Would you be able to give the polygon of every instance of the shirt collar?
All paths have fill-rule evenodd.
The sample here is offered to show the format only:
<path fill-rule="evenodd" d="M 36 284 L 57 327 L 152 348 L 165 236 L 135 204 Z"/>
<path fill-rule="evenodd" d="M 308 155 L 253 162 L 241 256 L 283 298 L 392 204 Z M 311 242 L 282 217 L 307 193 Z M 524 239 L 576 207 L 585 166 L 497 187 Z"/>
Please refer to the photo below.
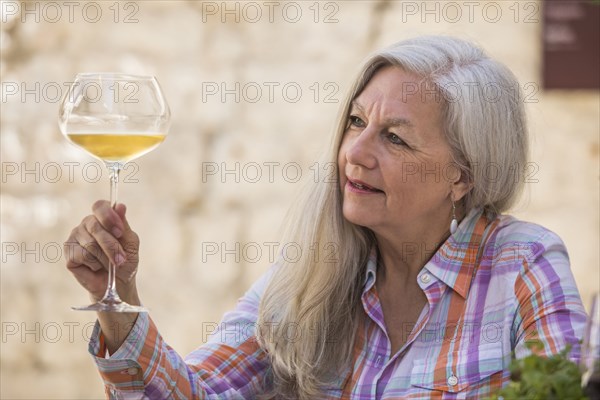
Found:
<path fill-rule="evenodd" d="M 464 298 L 467 296 L 475 270 L 483 238 L 490 221 L 481 208 L 475 208 L 470 211 L 460 223 L 455 233 L 451 235 L 425 265 L 425 269 Z M 377 266 L 377 250 L 374 245 L 370 253 L 366 268 L 364 285 L 366 290 L 370 289 L 375 282 Z"/>
<path fill-rule="evenodd" d="M 464 298 L 466 298 L 474 275 L 481 251 L 481 248 L 486 231 L 486 228 L 490 225 L 490 221 L 482 209 L 478 208 L 470 211 L 460 224 L 456 232 L 447 239 L 434 255 L 426 264 L 424 268 L 455 291 Z"/>
<path fill-rule="evenodd" d="M 373 284 L 376 278 L 377 262 L 377 250 L 376 246 L 373 246 L 370 253 L 367 263 L 365 274 L 364 282 L 364 286 L 365 290 L 369 290 Z"/>

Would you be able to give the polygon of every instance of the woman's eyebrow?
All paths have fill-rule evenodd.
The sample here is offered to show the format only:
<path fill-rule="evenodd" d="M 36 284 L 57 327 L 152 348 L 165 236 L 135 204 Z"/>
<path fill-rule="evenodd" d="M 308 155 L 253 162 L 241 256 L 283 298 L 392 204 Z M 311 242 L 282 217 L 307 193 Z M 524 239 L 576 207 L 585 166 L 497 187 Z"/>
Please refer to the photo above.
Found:
<path fill-rule="evenodd" d="M 351 108 L 355 108 L 359 110 L 360 112 L 364 113 L 364 110 L 362 106 L 355 100 L 354 99 L 351 103 Z"/>
<path fill-rule="evenodd" d="M 364 109 L 356 100 L 354 100 L 351 102 L 351 106 L 349 112 L 351 113 L 353 109 L 357 109 L 360 113 L 364 115 L 365 114 Z"/>
<path fill-rule="evenodd" d="M 394 118 L 390 119 L 387 119 L 384 121 L 387 126 L 393 127 L 400 126 L 400 127 L 413 128 L 414 126 L 412 122 L 407 119 L 403 118 Z"/>
<path fill-rule="evenodd" d="M 398 126 L 410 128 L 414 128 L 414 124 L 409 120 L 405 118 L 390 118 L 392 119 L 388 119 L 384 120 L 385 125 L 393 127 Z M 364 114 L 364 108 L 355 100 L 351 102 L 351 106 L 354 108 L 358 109 L 360 112 Z"/>

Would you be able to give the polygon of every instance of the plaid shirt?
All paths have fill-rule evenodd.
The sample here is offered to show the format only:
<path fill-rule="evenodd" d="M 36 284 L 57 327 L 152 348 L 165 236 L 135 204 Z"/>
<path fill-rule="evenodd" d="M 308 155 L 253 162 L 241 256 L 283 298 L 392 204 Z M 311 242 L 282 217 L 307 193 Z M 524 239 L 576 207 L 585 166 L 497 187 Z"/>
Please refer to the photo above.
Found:
<path fill-rule="evenodd" d="M 464 399 L 485 398 L 508 382 L 511 357 L 521 358 L 529 354 L 525 340 L 538 339 L 543 345 L 542 354 L 555 354 L 569 344 L 573 346 L 570 358 L 577 360 L 586 315 L 571 271 L 565 246 L 557 235 L 538 225 L 519 221 L 509 216 L 501 216 L 489 221 L 482 211 L 475 209 L 466 216 L 455 233 L 445 242 L 421 270 L 417 279 L 428 301 L 415 324 L 405 327 L 406 342 L 396 354 L 392 354 L 375 285 L 377 260 L 374 251 L 367 264 L 362 300 L 365 316 L 357 334 L 352 366 L 324 391 L 323 399 Z M 260 297 L 268 282 L 272 269 L 252 286 L 233 311 L 226 313 L 218 329 L 207 342 L 184 359 L 166 344 L 148 314 L 141 313 L 126 341 L 110 358 L 105 358 L 106 351 L 102 334 L 97 323 L 89 348 L 96 362 L 110 398 L 139 399 L 252 399 L 273 381 L 268 355 L 258 345 L 254 335 Z"/>

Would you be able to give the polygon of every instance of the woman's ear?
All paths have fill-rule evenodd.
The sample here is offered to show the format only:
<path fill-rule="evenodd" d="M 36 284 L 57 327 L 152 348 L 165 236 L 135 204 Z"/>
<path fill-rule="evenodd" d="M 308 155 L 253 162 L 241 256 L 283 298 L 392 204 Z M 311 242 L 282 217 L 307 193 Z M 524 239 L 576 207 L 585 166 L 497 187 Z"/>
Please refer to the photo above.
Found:
<path fill-rule="evenodd" d="M 461 200 L 465 195 L 471 191 L 473 187 L 473 183 L 468 173 L 462 169 L 458 169 L 457 174 L 458 179 L 451 183 L 451 189 L 453 201 L 457 202 Z"/>

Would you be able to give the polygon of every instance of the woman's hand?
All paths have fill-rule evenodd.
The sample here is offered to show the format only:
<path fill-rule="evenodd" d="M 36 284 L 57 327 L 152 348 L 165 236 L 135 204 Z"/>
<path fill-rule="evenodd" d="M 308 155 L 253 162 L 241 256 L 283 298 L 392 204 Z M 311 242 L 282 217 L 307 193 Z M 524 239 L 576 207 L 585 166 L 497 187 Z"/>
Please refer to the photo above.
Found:
<path fill-rule="evenodd" d="M 74 228 L 64 245 L 64 249 L 67 256 L 67 267 L 73 274 L 82 287 L 88 291 L 94 301 L 100 300 L 106 291 L 108 279 L 108 266 L 109 260 L 114 262 L 116 266 L 116 281 L 117 291 L 123 300 L 131 304 L 138 304 L 135 281 L 139 257 L 139 237 L 130 227 L 125 216 L 126 208 L 124 204 L 118 204 L 113 211 L 108 201 L 100 200 L 92 206 L 93 214 L 86 216 L 78 226 Z"/>
<path fill-rule="evenodd" d="M 94 302 L 102 298 L 107 288 L 109 260 L 116 264 L 116 285 L 117 291 L 122 300 L 132 305 L 141 305 L 137 291 L 135 279 L 139 258 L 139 237 L 130 227 L 125 216 L 126 208 L 124 204 L 118 204 L 113 210 L 108 201 L 100 200 L 92 206 L 93 214 L 85 217 L 79 225 L 72 230 L 70 236 L 64 244 L 64 248 L 67 259 L 67 267 L 73 274 L 82 287 L 88 291 Z M 137 313 L 121 313 L 99 312 L 98 319 L 110 354 L 114 353 L 122 344 L 136 321 Z"/>

